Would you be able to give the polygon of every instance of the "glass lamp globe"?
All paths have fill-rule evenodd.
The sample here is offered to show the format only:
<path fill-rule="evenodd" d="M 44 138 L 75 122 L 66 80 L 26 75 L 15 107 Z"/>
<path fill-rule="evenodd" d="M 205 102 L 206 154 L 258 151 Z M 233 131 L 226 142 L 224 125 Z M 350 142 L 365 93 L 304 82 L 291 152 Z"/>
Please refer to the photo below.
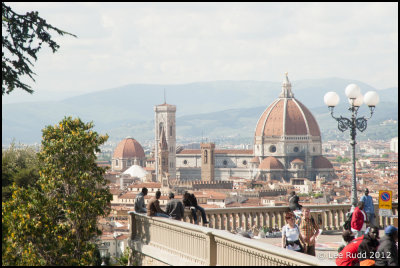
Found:
<path fill-rule="evenodd" d="M 348 100 L 350 104 L 356 106 L 356 107 L 360 107 L 363 103 L 364 96 L 360 93 L 355 99 L 348 99 Z"/>
<path fill-rule="evenodd" d="M 329 107 L 334 107 L 338 104 L 340 99 L 337 93 L 332 91 L 325 94 L 324 99 L 325 104 Z"/>
<path fill-rule="evenodd" d="M 368 106 L 372 107 L 376 106 L 379 102 L 379 95 L 374 91 L 370 91 L 366 93 L 364 97 L 364 101 Z"/>
<path fill-rule="evenodd" d="M 361 92 L 359 87 L 355 84 L 350 84 L 346 87 L 345 92 L 346 96 L 350 99 L 352 99 L 357 98 L 357 97 Z"/>

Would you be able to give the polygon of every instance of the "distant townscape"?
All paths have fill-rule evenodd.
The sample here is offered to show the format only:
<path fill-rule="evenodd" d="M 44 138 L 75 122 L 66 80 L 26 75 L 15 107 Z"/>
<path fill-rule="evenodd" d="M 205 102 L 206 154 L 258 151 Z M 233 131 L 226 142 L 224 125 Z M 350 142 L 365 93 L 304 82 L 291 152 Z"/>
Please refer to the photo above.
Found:
<path fill-rule="evenodd" d="M 99 223 L 103 231 L 102 241 L 111 242 L 115 239 L 126 245 L 128 237 L 128 211 L 134 211 L 135 199 L 144 187 L 148 189 L 148 195 L 144 196 L 145 204 L 161 190 L 160 205 L 164 208 L 169 200 L 168 196 L 171 192 L 175 193 L 175 199 L 182 199 L 185 191 L 193 192 L 202 208 L 265 207 L 289 206 L 288 196 L 294 190 L 300 198 L 299 203 L 305 205 L 332 205 L 349 204 L 351 200 L 351 180 L 352 176 L 351 157 L 351 147 L 348 141 L 334 140 L 323 142 L 319 124 L 308 108 L 294 97 L 291 83 L 286 75 L 280 94 L 276 92 L 277 98 L 259 114 L 254 134 L 253 144 L 237 144 L 218 142 L 204 138 L 200 140 L 194 139 L 187 143 L 178 143 L 176 134 L 180 126 L 175 114 L 179 106 L 166 103 L 154 106 L 155 119 L 154 124 L 154 141 L 143 146 L 135 137 L 126 137 L 117 144 L 109 142 L 98 156 L 98 165 L 110 168 L 106 175 L 113 198 L 111 202 L 112 212 L 109 217 L 101 219 Z M 398 138 L 394 137 L 389 140 L 376 141 L 366 140 L 357 142 L 357 186 L 358 196 L 362 196 L 364 190 L 368 187 L 371 197 L 377 203 L 379 190 L 388 189 L 393 190 L 393 202 L 398 202 Z M 123 246 L 115 250 L 111 254 L 122 254 Z"/>

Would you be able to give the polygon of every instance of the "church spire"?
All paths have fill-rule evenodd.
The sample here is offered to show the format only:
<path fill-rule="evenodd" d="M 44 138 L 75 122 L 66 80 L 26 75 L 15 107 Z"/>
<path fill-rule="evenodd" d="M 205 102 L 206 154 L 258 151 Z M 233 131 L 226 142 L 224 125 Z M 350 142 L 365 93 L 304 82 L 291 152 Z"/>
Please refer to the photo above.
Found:
<path fill-rule="evenodd" d="M 294 96 L 291 90 L 291 84 L 288 78 L 288 72 L 285 73 L 285 78 L 282 84 L 282 91 L 280 95 L 278 96 L 281 98 L 293 98 Z"/>

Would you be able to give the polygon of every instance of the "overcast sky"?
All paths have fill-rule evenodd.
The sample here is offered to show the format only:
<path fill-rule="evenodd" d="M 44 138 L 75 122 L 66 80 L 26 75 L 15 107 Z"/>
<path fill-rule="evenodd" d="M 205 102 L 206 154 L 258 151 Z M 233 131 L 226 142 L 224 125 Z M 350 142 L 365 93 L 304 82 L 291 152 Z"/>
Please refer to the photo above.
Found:
<path fill-rule="evenodd" d="M 398 86 L 398 3 L 36 3 L 8 3 L 18 14 L 35 10 L 53 26 L 74 34 L 79 38 L 52 36 L 62 46 L 54 55 L 49 48 L 43 48 L 35 65 L 36 83 L 28 81 L 36 92 L 33 97 L 26 93 L 15 92 L 2 98 L 3 103 L 19 101 L 54 99 L 111 88 L 133 83 L 164 84 L 178 84 L 194 82 L 220 80 L 243 80 L 282 81 L 284 73 L 288 71 L 291 81 L 335 77 L 359 80 L 379 89 Z"/>

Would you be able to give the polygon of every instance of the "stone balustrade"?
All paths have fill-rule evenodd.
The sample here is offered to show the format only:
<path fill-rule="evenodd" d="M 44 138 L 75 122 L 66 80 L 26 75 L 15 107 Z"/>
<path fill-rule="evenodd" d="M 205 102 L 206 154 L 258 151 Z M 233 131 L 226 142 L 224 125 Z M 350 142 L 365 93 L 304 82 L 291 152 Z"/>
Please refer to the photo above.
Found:
<path fill-rule="evenodd" d="M 336 265 L 331 261 L 323 261 L 311 256 L 291 251 L 289 255 L 287 250 L 255 240 L 232 234 L 230 231 L 238 228 L 247 229 L 252 226 L 259 227 L 264 226 L 282 228 L 285 214 L 290 209 L 287 207 L 243 207 L 237 208 L 206 209 L 207 218 L 210 223 L 207 227 L 191 224 L 193 220 L 189 210 L 185 211 L 184 221 L 179 221 L 158 217 L 151 217 L 133 212 L 129 212 L 130 243 L 142 265 L 148 264 L 155 265 L 224 265 L 228 266 L 235 265 L 286 265 Z M 350 209 L 351 205 L 317 205 L 313 206 L 305 206 L 311 208 L 311 213 L 324 231 L 333 230 L 341 230 L 346 214 Z M 393 224 L 393 218 L 377 216 L 376 220 L 380 227 Z M 393 215 L 398 215 L 398 203 L 394 203 L 393 208 Z M 376 215 L 379 210 L 376 204 Z M 201 221 L 200 213 L 197 218 Z"/>
<path fill-rule="evenodd" d="M 315 257 L 291 251 L 252 239 L 247 238 L 233 234 L 224 230 L 217 230 L 180 221 L 158 217 L 151 217 L 133 212 L 129 212 L 130 216 L 130 244 L 135 253 L 135 258 L 139 265 L 153 265 L 216 266 L 234 266 L 239 265 L 248 266 L 252 265 L 285 266 L 303 265 L 312 266 L 329 266 L 336 264 L 332 261 L 320 260 Z"/>
<path fill-rule="evenodd" d="M 247 229 L 254 226 L 257 228 L 264 226 L 281 229 L 285 225 L 284 216 L 290 209 L 286 206 L 279 206 L 275 207 L 243 207 L 237 208 L 205 209 L 208 221 L 210 222 L 209 227 L 215 229 L 231 231 L 238 228 Z M 311 214 L 323 231 L 336 230 L 342 230 L 342 226 L 346 218 L 346 213 L 350 211 L 351 205 L 347 204 L 345 205 L 318 205 L 304 206 L 310 208 Z M 393 218 L 387 217 L 382 217 L 378 215 L 378 203 L 375 206 L 376 216 L 377 214 L 376 221 L 380 228 L 393 223 Z M 193 223 L 193 219 L 190 211 L 185 209 L 185 214 L 184 221 Z M 393 215 L 398 215 L 398 203 L 394 203 L 392 209 Z M 200 212 L 198 212 L 198 217 L 200 223 L 201 221 Z"/>

